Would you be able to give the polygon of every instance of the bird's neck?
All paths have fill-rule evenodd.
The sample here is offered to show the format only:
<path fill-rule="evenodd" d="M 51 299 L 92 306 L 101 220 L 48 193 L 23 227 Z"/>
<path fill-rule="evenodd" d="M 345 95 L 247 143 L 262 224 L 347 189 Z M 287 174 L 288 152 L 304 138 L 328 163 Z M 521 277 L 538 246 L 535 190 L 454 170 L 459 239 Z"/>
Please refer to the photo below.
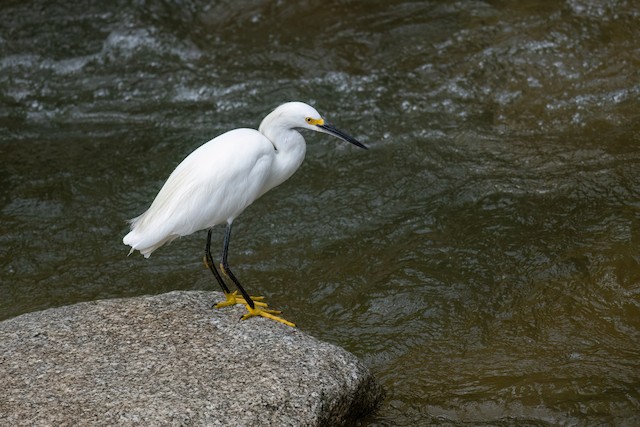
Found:
<path fill-rule="evenodd" d="M 264 134 L 273 144 L 275 151 L 274 162 L 267 187 L 266 191 L 280 184 L 289 178 L 300 166 L 304 159 L 306 151 L 306 144 L 304 139 L 298 131 L 293 129 L 281 129 L 271 136 L 268 131 Z"/>

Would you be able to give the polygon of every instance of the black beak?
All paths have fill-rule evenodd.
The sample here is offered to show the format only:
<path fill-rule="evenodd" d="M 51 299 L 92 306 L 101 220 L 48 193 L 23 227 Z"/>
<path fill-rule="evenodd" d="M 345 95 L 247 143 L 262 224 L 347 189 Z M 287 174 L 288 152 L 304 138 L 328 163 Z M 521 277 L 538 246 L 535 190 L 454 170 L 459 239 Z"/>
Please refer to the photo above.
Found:
<path fill-rule="evenodd" d="M 319 128 L 323 129 L 323 131 L 327 133 L 335 136 L 343 140 L 353 144 L 359 147 L 365 149 L 369 149 L 365 145 L 361 143 L 357 140 L 349 135 L 338 129 L 337 129 L 331 125 L 324 123 L 326 124 L 318 125 Z"/>

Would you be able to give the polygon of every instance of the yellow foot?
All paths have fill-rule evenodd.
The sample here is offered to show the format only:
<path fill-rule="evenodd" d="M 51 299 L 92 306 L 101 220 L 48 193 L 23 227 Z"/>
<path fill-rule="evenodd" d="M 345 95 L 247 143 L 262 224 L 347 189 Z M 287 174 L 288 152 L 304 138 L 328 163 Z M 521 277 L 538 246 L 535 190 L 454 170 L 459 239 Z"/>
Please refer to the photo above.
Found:
<path fill-rule="evenodd" d="M 248 313 L 242 316 L 241 320 L 245 320 L 251 317 L 259 316 L 267 318 L 284 324 L 291 327 L 295 327 L 295 324 L 284 319 L 281 317 L 275 315 L 282 313 L 276 310 L 269 310 L 256 306 L 253 310 L 250 306 L 246 305 Z"/>
<path fill-rule="evenodd" d="M 216 308 L 220 308 L 234 305 L 239 304 L 243 304 L 247 306 L 249 305 L 242 296 L 237 296 L 238 291 L 234 291 L 233 293 L 225 293 L 226 301 L 218 303 L 213 306 Z M 263 302 L 264 298 L 263 296 L 251 296 L 251 298 L 257 307 L 267 307 L 267 304 Z"/>

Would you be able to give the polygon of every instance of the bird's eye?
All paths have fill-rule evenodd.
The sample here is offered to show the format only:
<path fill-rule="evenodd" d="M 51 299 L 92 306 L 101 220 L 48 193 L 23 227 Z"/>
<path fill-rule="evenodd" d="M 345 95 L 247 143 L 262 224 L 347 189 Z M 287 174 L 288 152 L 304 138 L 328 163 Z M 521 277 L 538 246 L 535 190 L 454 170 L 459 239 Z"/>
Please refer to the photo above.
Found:
<path fill-rule="evenodd" d="M 307 123 L 311 123 L 312 121 L 311 117 L 308 117 L 305 119 Z"/>

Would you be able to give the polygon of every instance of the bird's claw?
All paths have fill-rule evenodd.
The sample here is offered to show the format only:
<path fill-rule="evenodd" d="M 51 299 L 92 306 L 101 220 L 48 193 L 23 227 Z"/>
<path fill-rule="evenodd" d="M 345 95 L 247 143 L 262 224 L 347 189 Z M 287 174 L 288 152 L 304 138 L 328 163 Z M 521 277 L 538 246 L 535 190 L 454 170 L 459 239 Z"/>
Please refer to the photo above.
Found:
<path fill-rule="evenodd" d="M 231 293 L 225 293 L 226 301 L 221 302 L 214 305 L 215 308 L 221 308 L 238 304 L 243 304 L 248 306 L 248 304 L 244 297 L 237 295 L 238 291 L 235 291 Z M 264 308 L 269 305 L 263 301 L 265 297 L 263 296 L 251 296 L 251 300 L 252 300 L 255 306 Z"/>
<path fill-rule="evenodd" d="M 291 327 L 297 326 L 293 323 L 288 321 L 281 317 L 277 316 L 277 314 L 281 314 L 281 311 L 273 310 L 269 310 L 257 307 L 253 308 L 247 305 L 246 307 L 249 312 L 241 317 L 241 320 L 245 320 L 251 317 L 259 316 L 267 318 L 284 324 Z"/>
<path fill-rule="evenodd" d="M 237 296 L 238 290 L 231 293 L 225 293 L 226 301 L 221 302 L 214 305 L 215 308 L 220 308 L 240 304 L 244 304 L 248 311 L 249 312 L 241 317 L 241 320 L 245 320 L 251 317 L 257 317 L 255 316 L 264 317 L 279 322 L 291 327 L 295 327 L 295 324 L 277 316 L 283 312 L 276 310 L 267 309 L 267 303 L 263 302 L 264 298 L 263 296 L 254 297 L 250 296 L 254 304 L 254 308 L 251 307 L 242 296 Z"/>

